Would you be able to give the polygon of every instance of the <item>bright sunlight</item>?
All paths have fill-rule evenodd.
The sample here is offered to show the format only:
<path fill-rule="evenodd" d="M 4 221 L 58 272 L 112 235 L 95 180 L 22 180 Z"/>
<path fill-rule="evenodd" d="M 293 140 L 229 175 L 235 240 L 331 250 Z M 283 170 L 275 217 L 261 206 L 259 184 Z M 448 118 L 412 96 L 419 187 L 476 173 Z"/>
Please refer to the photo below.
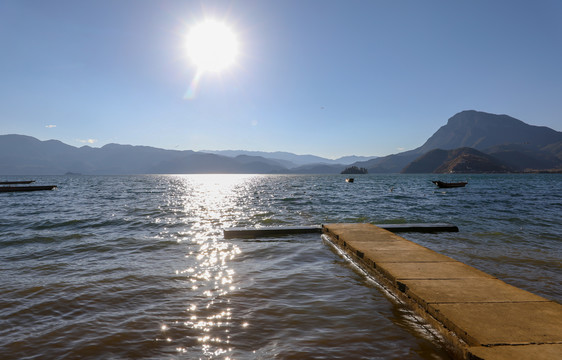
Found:
<path fill-rule="evenodd" d="M 221 72 L 230 66 L 235 63 L 238 55 L 239 47 L 237 38 L 233 31 L 225 24 L 219 21 L 208 19 L 191 28 L 187 36 L 187 53 L 190 59 L 200 72 Z"/>

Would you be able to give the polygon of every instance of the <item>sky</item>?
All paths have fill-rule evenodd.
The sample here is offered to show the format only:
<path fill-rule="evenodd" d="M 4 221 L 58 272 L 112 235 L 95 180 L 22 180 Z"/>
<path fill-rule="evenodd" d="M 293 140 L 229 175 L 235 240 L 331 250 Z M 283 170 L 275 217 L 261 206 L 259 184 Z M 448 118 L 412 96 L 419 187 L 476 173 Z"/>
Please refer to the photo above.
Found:
<path fill-rule="evenodd" d="M 527 123 L 562 130 L 562 0 L 458 0 L 290 0 L 200 1 L 144 0 L 0 0 L 0 134 L 23 134 L 43 140 L 56 139 L 73 146 L 100 147 L 109 143 L 143 145 L 175 150 L 222 150 L 283 151 L 334 158 L 350 155 L 381 156 L 417 148 L 453 116 L 464 109 L 510 115 Z M 188 30 L 205 19 L 214 19 L 230 28 L 238 40 L 240 53 L 234 64 L 219 73 L 201 72 L 190 60 L 186 44 Z"/>

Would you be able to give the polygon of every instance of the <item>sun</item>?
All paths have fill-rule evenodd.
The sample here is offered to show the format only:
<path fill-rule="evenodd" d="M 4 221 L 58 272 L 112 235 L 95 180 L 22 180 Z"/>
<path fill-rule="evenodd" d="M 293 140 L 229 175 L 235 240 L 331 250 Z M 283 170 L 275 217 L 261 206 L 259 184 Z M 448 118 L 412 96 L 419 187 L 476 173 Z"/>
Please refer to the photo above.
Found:
<path fill-rule="evenodd" d="M 208 19 L 193 26 L 188 32 L 186 43 L 187 54 L 192 63 L 197 67 L 198 71 L 205 72 L 220 72 L 231 66 L 236 62 L 239 51 L 239 44 L 235 33 L 224 23 L 216 20 Z"/>

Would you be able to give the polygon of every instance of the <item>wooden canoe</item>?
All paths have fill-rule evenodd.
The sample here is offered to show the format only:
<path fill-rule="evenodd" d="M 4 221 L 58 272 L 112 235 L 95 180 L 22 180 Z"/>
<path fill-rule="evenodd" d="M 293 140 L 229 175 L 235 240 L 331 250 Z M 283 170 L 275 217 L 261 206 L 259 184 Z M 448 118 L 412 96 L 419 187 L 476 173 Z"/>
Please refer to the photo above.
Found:
<path fill-rule="evenodd" d="M 0 186 L 0 192 L 24 192 L 35 191 L 48 190 L 52 190 L 58 186 L 54 185 L 46 185 L 44 186 Z"/>
<path fill-rule="evenodd" d="M 455 182 L 451 183 L 439 181 L 431 181 L 440 188 L 450 188 L 463 187 L 467 185 L 467 182 Z"/>
<path fill-rule="evenodd" d="M 34 180 L 28 180 L 24 181 L 12 181 L 0 182 L 0 185 L 8 185 L 25 184 L 30 184 L 36 181 Z"/>

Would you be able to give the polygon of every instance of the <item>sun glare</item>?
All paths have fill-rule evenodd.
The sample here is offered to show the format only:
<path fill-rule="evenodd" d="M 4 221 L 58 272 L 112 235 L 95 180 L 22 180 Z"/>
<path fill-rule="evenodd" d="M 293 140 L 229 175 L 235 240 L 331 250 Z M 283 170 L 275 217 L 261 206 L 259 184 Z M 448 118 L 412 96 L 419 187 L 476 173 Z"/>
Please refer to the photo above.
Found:
<path fill-rule="evenodd" d="M 187 36 L 187 53 L 193 64 L 197 67 L 198 71 L 207 72 L 220 72 L 235 63 L 238 55 L 239 47 L 237 38 L 233 31 L 225 24 L 215 20 L 207 19 L 191 28 Z"/>

